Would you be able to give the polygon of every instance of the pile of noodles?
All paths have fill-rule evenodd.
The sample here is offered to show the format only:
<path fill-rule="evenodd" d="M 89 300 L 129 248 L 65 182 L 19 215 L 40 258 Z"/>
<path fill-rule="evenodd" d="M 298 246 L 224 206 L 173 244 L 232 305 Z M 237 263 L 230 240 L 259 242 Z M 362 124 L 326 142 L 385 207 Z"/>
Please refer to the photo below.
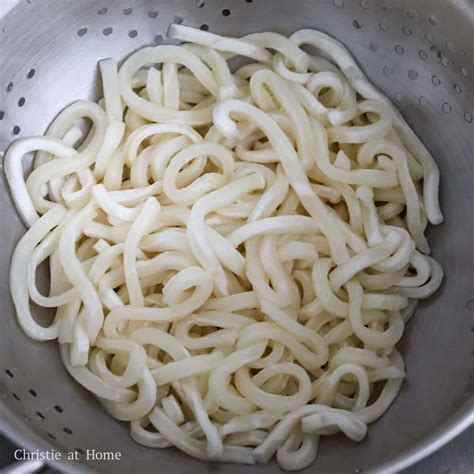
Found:
<path fill-rule="evenodd" d="M 344 46 L 318 31 L 300 30 L 288 38 L 276 33 L 255 33 L 236 40 L 180 25 L 171 25 L 169 37 L 190 43 L 143 48 L 130 56 L 119 69 L 112 58 L 100 62 L 104 96 L 98 103 L 77 101 L 60 113 L 43 136 L 20 139 L 10 146 L 5 160 L 7 177 L 16 206 L 29 228 L 14 252 L 11 267 L 11 291 L 21 327 L 30 337 L 41 341 L 57 339 L 63 363 L 72 377 L 97 397 L 113 418 L 130 422 L 131 437 L 140 444 L 156 448 L 174 446 L 199 459 L 249 463 L 269 461 L 274 454 L 282 469 L 302 469 L 315 459 L 320 436 L 341 432 L 356 442 L 365 438 L 368 424 L 382 415 L 396 397 L 404 376 L 404 364 L 395 346 L 418 299 L 428 297 L 438 288 L 443 274 L 440 265 L 428 256 L 429 248 L 424 232 L 428 222 L 439 224 L 442 220 L 437 198 L 439 174 L 432 157 L 388 100 L 369 83 Z M 55 318 L 46 328 L 38 323 L 31 313 L 30 302 L 57 309 Z M 48 259 L 51 278 L 48 296 L 41 294 L 35 284 L 37 267 Z M 21 161 L 31 152 L 36 152 L 34 169 L 25 181 Z M 245 56 L 247 64 L 232 72 L 227 61 L 237 56 Z M 321 56 L 307 55 L 302 45 L 316 47 Z"/>

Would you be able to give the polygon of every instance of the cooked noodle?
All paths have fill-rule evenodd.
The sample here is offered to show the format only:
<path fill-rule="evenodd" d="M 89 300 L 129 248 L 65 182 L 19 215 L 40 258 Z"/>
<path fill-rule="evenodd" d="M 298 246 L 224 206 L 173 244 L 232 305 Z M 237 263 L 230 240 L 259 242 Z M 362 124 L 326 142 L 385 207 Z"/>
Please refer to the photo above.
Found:
<path fill-rule="evenodd" d="M 113 59 L 100 61 L 104 98 L 98 104 L 79 100 L 56 117 L 44 136 L 19 139 L 9 148 L 4 163 L 14 203 L 29 228 L 14 251 L 10 272 L 11 290 L 21 328 L 37 341 L 58 339 L 62 361 L 73 378 L 96 396 L 114 418 L 131 422 L 131 437 L 140 444 L 156 448 L 174 446 L 199 459 L 245 463 L 268 462 L 274 454 L 280 466 L 288 470 L 302 469 L 316 458 L 320 436 L 341 432 L 354 441 L 363 440 L 369 423 L 381 416 L 395 399 L 404 377 L 404 364 L 395 347 L 418 299 L 430 296 L 440 285 L 443 273 L 439 264 L 427 255 L 430 249 L 424 234 L 425 226 L 443 221 L 438 202 L 439 172 L 430 154 L 387 99 L 369 83 L 346 49 L 337 41 L 318 31 L 302 30 L 287 38 L 276 33 L 258 33 L 239 38 L 227 38 L 181 25 L 170 26 L 169 37 L 189 44 L 143 48 L 130 56 L 119 69 Z M 56 309 L 56 317 L 46 328 L 35 321 L 29 302 Z M 36 268 L 49 259 L 51 281 L 48 295 L 41 295 L 36 285 Z M 34 171 L 25 180 L 21 161 L 29 152 L 36 152 Z M 242 55 L 252 62 L 232 73 L 227 60 Z M 299 47 L 306 44 L 318 48 L 324 57 L 311 56 Z M 85 135 L 77 122 L 87 118 L 93 125 Z"/>

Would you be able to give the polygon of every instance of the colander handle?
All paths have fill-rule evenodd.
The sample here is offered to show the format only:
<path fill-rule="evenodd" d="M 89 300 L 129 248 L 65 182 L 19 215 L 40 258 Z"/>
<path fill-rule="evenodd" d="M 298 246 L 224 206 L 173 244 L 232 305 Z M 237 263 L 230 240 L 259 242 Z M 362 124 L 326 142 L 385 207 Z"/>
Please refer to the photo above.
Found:
<path fill-rule="evenodd" d="M 43 461 L 35 460 L 31 460 L 27 461 L 21 461 L 13 463 L 8 466 L 2 471 L 6 474 L 32 474 L 36 472 L 45 467 L 45 463 Z"/>

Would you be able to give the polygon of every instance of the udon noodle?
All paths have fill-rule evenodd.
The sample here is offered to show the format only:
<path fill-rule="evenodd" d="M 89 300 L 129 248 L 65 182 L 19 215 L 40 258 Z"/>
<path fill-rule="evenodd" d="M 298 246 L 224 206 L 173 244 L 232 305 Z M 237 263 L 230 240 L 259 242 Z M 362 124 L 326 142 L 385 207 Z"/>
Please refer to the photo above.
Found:
<path fill-rule="evenodd" d="M 171 25 L 168 37 L 188 43 L 144 48 L 129 56 L 119 68 L 112 58 L 99 62 L 104 94 L 100 102 L 77 101 L 61 112 L 43 136 L 19 139 L 11 145 L 5 159 L 7 179 L 18 211 L 29 228 L 14 251 L 11 266 L 11 290 L 21 328 L 37 341 L 58 340 L 62 362 L 72 377 L 95 396 L 114 418 L 130 422 L 130 435 L 137 443 L 154 448 L 173 446 L 199 459 L 245 463 L 265 463 L 275 456 L 283 470 L 301 469 L 315 460 L 320 437 L 340 432 L 356 442 L 365 438 L 367 425 L 382 415 L 396 397 L 405 374 L 403 361 L 395 347 L 418 300 L 430 296 L 440 284 L 444 272 L 432 257 L 424 232 L 427 225 L 443 221 L 438 202 L 438 168 L 429 153 L 387 98 L 372 86 L 343 45 L 319 31 L 301 30 L 287 38 L 277 33 L 258 33 L 231 39 L 181 25 Z M 29 303 L 57 309 L 49 327 L 36 322 Z M 47 297 L 37 289 L 36 272 L 41 263 L 48 261 L 51 279 Z M 24 178 L 22 158 L 35 151 L 34 171 Z M 228 62 L 237 56 L 246 57 L 245 65 L 233 70 Z M 305 53 L 305 45 L 319 51 L 320 57 Z"/>

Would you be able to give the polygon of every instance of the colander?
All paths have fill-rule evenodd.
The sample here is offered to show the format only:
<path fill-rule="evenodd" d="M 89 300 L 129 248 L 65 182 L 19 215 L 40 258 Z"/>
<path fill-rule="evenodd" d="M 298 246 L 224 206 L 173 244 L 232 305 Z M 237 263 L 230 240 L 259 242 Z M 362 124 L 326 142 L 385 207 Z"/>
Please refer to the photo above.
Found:
<path fill-rule="evenodd" d="M 446 277 L 441 290 L 420 305 L 415 316 L 409 323 L 400 346 L 407 368 L 407 378 L 398 398 L 385 415 L 370 427 L 367 439 L 360 445 L 336 435 L 323 440 L 316 463 L 303 472 L 335 473 L 370 472 L 393 472 L 406 467 L 445 443 L 473 421 L 473 383 L 474 288 L 473 213 L 474 87 L 474 9 L 472 0 L 196 0 L 1 0 L 0 153 L 17 137 L 42 134 L 51 120 L 66 105 L 78 99 L 99 99 L 100 89 L 96 62 L 106 56 L 121 59 L 142 46 L 169 42 L 165 35 L 171 22 L 182 23 L 234 37 L 257 31 L 276 31 L 287 34 L 302 28 L 314 28 L 327 32 L 345 43 L 368 76 L 397 106 L 438 162 L 441 173 L 441 201 L 446 223 L 428 231 L 434 255 L 443 265 Z M 9 293 L 8 271 L 12 249 L 25 230 L 13 206 L 3 178 L 0 183 L 1 275 L 2 320 L 0 334 L 0 430 L 28 450 L 58 450 L 65 454 L 54 464 L 62 470 L 137 473 L 157 472 L 193 473 L 197 472 L 256 473 L 267 474 L 277 469 L 275 464 L 250 467 L 211 464 L 195 460 L 173 449 L 157 450 L 139 446 L 129 438 L 127 426 L 110 418 L 97 401 L 77 385 L 61 366 L 56 343 L 39 343 L 28 339 L 18 327 Z M 121 461 L 86 460 L 86 450 L 121 453 Z M 80 462 L 68 463 L 66 453 L 77 451 Z M 36 308 L 37 319 L 50 317 Z"/>

